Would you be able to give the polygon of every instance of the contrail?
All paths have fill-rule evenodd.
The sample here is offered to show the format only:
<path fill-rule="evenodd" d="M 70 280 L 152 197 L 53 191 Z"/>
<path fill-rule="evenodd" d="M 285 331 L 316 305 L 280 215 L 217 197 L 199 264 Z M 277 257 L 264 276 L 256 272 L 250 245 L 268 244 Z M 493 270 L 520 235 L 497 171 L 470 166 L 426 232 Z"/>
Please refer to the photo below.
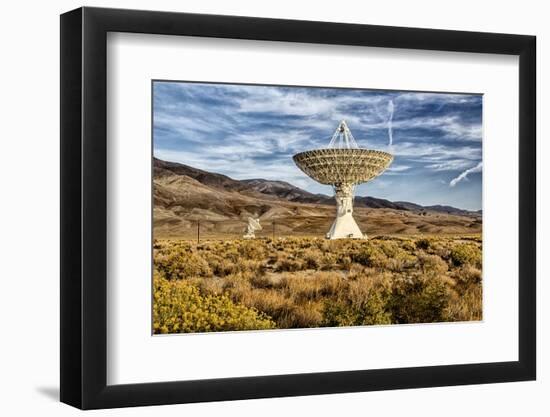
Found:
<path fill-rule="evenodd" d="M 464 179 L 466 179 L 469 174 L 474 173 L 481 172 L 482 170 L 482 162 L 479 162 L 476 166 L 468 169 L 463 172 L 455 178 L 450 181 L 449 186 L 453 187 L 458 183 Z"/>
<path fill-rule="evenodd" d="M 389 142 L 389 146 L 391 146 L 393 142 L 393 137 L 392 122 L 394 111 L 394 105 L 393 100 L 390 100 L 388 104 L 389 117 L 388 120 L 388 130 Z"/>

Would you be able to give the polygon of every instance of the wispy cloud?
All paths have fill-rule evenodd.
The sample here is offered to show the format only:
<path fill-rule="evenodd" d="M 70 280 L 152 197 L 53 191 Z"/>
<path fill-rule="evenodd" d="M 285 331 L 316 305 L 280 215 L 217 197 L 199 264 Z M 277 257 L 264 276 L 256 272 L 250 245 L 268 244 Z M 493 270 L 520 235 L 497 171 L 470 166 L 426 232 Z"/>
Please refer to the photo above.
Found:
<path fill-rule="evenodd" d="M 412 169 L 412 167 L 407 165 L 403 165 L 393 164 L 385 171 L 387 174 L 394 175 L 406 175 L 408 171 Z"/>
<path fill-rule="evenodd" d="M 482 171 L 482 162 L 479 162 L 476 166 L 468 169 L 464 171 L 459 175 L 451 180 L 449 184 L 451 188 L 452 187 L 456 186 L 458 183 L 466 179 L 467 179 L 468 175 L 473 173 L 477 173 Z"/>
<path fill-rule="evenodd" d="M 391 99 L 388 103 L 388 113 L 389 111 L 388 126 L 389 145 L 390 147 L 393 143 L 393 129 L 392 125 L 394 110 L 394 103 Z"/>

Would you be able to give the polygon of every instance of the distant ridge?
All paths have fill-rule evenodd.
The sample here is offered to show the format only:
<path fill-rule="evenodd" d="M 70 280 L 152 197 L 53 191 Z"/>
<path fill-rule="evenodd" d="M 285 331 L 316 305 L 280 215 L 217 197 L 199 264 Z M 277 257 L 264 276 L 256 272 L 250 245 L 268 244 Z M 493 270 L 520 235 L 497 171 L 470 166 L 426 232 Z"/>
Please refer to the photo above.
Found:
<path fill-rule="evenodd" d="M 323 194 L 313 194 L 284 181 L 257 179 L 236 180 L 222 174 L 210 172 L 179 163 L 164 161 L 153 157 L 154 176 L 160 178 L 175 175 L 191 178 L 201 184 L 216 189 L 221 189 L 228 192 L 237 192 L 252 196 L 260 194 L 268 198 L 281 199 L 296 203 L 318 204 L 334 206 L 334 198 Z M 481 211 L 471 211 L 444 205 L 438 205 L 424 206 L 410 202 L 400 201 L 394 202 L 384 199 L 367 196 L 356 196 L 354 202 L 355 207 L 378 208 L 417 212 L 432 212 L 464 216 L 481 217 Z"/>

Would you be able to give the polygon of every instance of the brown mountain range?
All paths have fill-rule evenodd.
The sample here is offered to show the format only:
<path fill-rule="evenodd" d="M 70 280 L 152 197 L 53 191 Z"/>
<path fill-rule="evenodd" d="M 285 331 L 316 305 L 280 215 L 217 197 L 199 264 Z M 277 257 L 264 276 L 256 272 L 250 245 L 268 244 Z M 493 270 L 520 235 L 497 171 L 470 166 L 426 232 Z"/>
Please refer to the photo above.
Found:
<path fill-rule="evenodd" d="M 156 238 L 169 237 L 194 238 L 200 225 L 201 237 L 234 238 L 242 235 L 248 216 L 259 217 L 264 229 L 258 235 L 297 235 L 324 236 L 334 218 L 334 198 L 321 194 L 312 194 L 286 182 L 260 179 L 236 180 L 224 175 L 209 172 L 178 163 L 163 161 L 155 158 L 153 162 L 154 174 L 154 232 Z M 393 202 L 384 199 L 357 196 L 355 200 L 354 216 L 364 232 L 368 234 L 453 234 L 480 233 L 482 225 L 481 214 L 446 206 L 424 206 L 407 202 Z"/>

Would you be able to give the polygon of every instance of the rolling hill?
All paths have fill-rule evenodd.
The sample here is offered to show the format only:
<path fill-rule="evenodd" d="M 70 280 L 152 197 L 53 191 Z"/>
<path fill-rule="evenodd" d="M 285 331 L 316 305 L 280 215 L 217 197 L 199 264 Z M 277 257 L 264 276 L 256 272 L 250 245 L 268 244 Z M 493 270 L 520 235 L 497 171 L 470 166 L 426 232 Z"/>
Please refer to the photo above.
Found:
<path fill-rule="evenodd" d="M 227 237 L 241 235 L 248 216 L 259 217 L 265 229 L 262 233 L 297 235 L 324 235 L 334 218 L 334 198 L 323 194 L 313 194 L 286 182 L 261 179 L 236 180 L 222 174 L 209 172 L 178 163 L 164 161 L 154 158 L 153 164 L 154 226 L 156 237 L 190 237 L 195 235 L 197 222 L 201 221 L 201 233 L 206 236 Z M 354 216 L 363 230 L 370 234 L 467 233 L 479 233 L 482 227 L 481 214 L 446 206 L 424 206 L 407 202 L 397 202 L 371 197 L 357 196 L 355 200 Z"/>

